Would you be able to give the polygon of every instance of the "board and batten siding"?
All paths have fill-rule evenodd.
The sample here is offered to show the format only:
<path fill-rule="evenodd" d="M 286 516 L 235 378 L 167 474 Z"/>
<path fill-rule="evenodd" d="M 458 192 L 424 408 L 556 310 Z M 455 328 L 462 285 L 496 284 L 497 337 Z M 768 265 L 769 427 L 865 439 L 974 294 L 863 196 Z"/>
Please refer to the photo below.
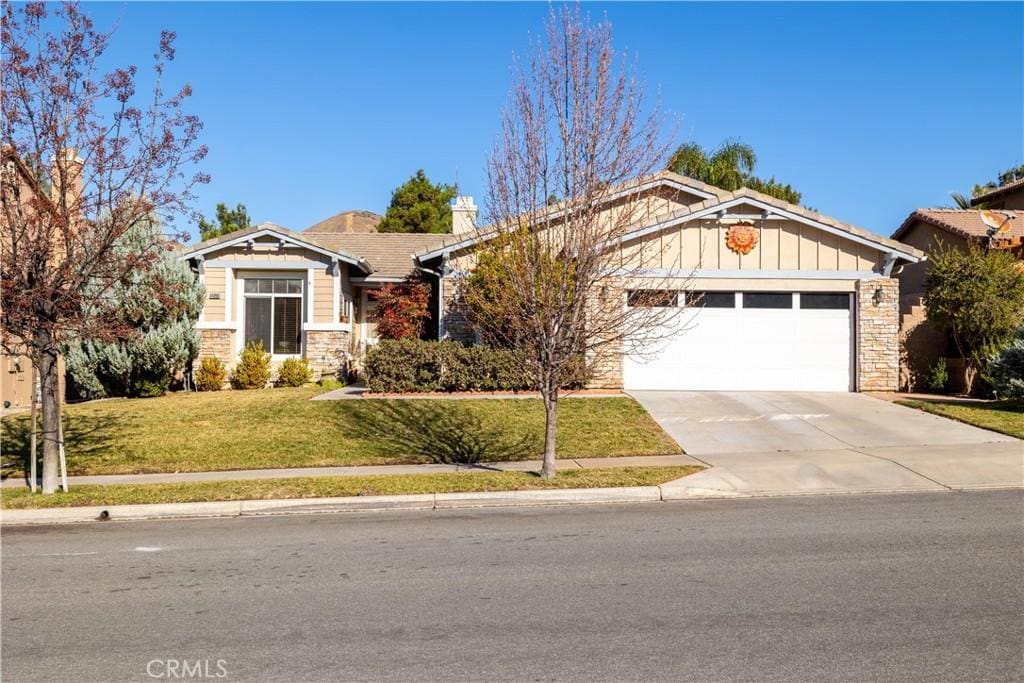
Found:
<path fill-rule="evenodd" d="M 338 322 L 333 308 L 334 294 L 334 279 L 327 268 L 315 268 L 313 274 L 313 323 L 331 323 Z"/>
<path fill-rule="evenodd" d="M 298 247 L 277 248 L 277 242 L 265 242 L 257 241 L 251 249 L 244 246 L 227 247 L 218 251 L 208 258 L 225 261 L 241 261 L 258 262 L 277 261 L 284 262 L 317 261 L 327 265 L 331 261 L 328 257 L 313 251 Z"/>
<path fill-rule="evenodd" d="M 695 269 L 740 271 L 744 270 L 793 271 L 869 271 L 877 266 L 881 255 L 879 251 L 816 228 L 793 221 L 777 220 L 762 220 L 752 221 L 758 234 L 757 244 L 749 254 L 741 255 L 730 250 L 726 243 L 726 233 L 733 222 L 710 219 L 689 222 L 625 243 L 621 249 L 619 262 L 623 268 L 636 269 L 690 270 Z"/>
<path fill-rule="evenodd" d="M 204 280 L 206 291 L 206 297 L 203 312 L 203 319 L 207 322 L 225 322 L 225 269 L 217 267 L 206 267 L 204 275 Z"/>

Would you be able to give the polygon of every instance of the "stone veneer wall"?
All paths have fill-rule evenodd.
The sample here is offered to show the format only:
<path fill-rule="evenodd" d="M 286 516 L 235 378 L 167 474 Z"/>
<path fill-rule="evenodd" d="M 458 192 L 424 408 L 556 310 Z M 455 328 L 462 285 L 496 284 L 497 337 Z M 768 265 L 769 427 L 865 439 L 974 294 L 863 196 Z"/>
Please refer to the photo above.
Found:
<path fill-rule="evenodd" d="M 314 379 L 318 379 L 324 376 L 336 376 L 342 379 L 348 373 L 351 356 L 351 332 L 340 330 L 330 331 L 306 331 L 306 351 L 305 356 L 314 374 Z"/>
<path fill-rule="evenodd" d="M 445 338 L 466 343 L 474 343 L 476 339 L 476 334 L 469 319 L 468 308 L 462 296 L 461 289 L 461 281 L 457 278 L 445 278 L 443 286 L 443 300 L 444 334 Z"/>
<path fill-rule="evenodd" d="M 234 352 L 233 331 L 229 329 L 198 329 L 201 342 L 197 360 L 211 356 L 219 358 L 225 365 L 230 367 L 236 360 Z M 198 366 L 198 362 L 194 365 Z"/>
<path fill-rule="evenodd" d="M 236 361 L 233 340 L 233 329 L 199 329 L 200 345 L 197 357 L 193 360 L 192 367 L 193 372 L 198 369 L 203 358 L 210 357 L 219 358 L 229 370 Z"/>
<path fill-rule="evenodd" d="M 621 389 L 623 386 L 624 342 L 620 339 L 609 339 L 597 349 L 589 353 L 588 360 L 591 376 L 586 388 L 595 389 Z M 621 283 L 607 281 L 602 283 L 600 287 L 604 292 L 604 299 L 595 294 L 592 298 L 596 305 L 607 305 L 610 316 L 614 316 L 619 314 L 615 309 L 625 308 L 625 290 Z"/>
<path fill-rule="evenodd" d="M 899 315 L 899 281 L 892 278 L 874 278 L 857 281 L 857 326 L 856 390 L 861 391 L 894 391 L 898 389 L 900 372 Z M 874 294 L 880 287 L 882 292 L 882 302 L 875 305 Z"/>

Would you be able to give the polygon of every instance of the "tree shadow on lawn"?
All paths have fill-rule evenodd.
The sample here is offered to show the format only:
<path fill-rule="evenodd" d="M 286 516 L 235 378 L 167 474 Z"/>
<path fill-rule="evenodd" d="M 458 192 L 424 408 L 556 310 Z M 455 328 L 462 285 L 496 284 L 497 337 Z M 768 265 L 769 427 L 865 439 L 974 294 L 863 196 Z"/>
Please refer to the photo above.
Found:
<path fill-rule="evenodd" d="M 540 449 L 537 435 L 523 432 L 515 436 L 508 428 L 486 425 L 477 413 L 451 401 L 418 400 L 398 401 L 378 400 L 346 401 L 344 408 L 348 418 L 339 424 L 340 431 L 349 438 L 385 443 L 400 454 L 444 464 L 475 464 L 482 461 L 505 461 L 524 460 L 538 456 Z"/>
<path fill-rule="evenodd" d="M 110 452 L 115 443 L 118 434 L 123 433 L 124 425 L 122 420 L 109 415 L 99 416 L 77 416 L 64 413 L 63 417 L 65 449 L 67 455 L 69 474 L 73 474 L 72 461 L 92 457 L 100 457 Z M 2 425 L 2 466 L 0 470 L 0 478 L 5 479 L 14 476 L 21 476 L 29 483 L 31 439 L 29 414 L 20 414 L 3 419 Z M 42 476 L 42 433 L 40 425 L 37 431 L 38 478 Z"/>

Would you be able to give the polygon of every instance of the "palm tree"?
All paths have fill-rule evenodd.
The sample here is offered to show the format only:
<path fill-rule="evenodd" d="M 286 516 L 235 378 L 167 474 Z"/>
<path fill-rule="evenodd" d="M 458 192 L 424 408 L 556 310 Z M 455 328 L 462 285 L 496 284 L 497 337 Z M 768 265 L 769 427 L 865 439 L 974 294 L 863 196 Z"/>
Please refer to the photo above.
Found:
<path fill-rule="evenodd" d="M 727 140 L 709 155 L 698 143 L 683 143 L 672 155 L 668 164 L 669 170 L 694 178 L 728 191 L 733 191 L 743 187 L 746 176 L 752 174 L 756 163 L 756 154 L 751 146 L 737 141 Z"/>
<path fill-rule="evenodd" d="M 789 185 L 776 181 L 774 177 L 764 180 L 753 175 L 757 159 L 755 151 L 750 145 L 730 139 L 709 154 L 699 143 L 690 142 L 680 145 L 670 158 L 667 166 L 669 170 L 688 176 L 728 191 L 733 191 L 746 187 L 795 204 L 800 202 L 801 194 Z"/>
<path fill-rule="evenodd" d="M 964 210 L 972 209 L 977 210 L 985 209 L 989 206 L 989 202 L 979 202 L 972 204 L 972 200 L 960 193 L 952 192 L 950 194 L 956 204 L 956 208 Z"/>

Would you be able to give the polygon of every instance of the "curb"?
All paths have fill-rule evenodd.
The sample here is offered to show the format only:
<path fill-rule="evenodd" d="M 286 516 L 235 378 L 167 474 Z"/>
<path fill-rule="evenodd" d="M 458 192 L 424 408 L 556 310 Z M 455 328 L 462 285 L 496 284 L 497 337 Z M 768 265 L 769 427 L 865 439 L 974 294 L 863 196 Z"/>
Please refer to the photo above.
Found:
<path fill-rule="evenodd" d="M 0 525 L 7 526 L 50 524 L 65 524 L 110 521 L 266 516 L 274 515 L 401 510 L 432 510 L 551 505 L 657 502 L 663 500 L 660 486 L 642 487 L 511 491 L 505 492 L 446 493 L 384 496 L 359 496 L 328 498 L 289 499 L 76 507 L 0 511 Z"/>
<path fill-rule="evenodd" d="M 87 523 L 91 522 L 274 516 L 283 515 L 380 511 L 422 511 L 592 504 L 693 501 L 697 500 L 924 493 L 994 490 L 1022 490 L 1020 485 L 963 486 L 952 488 L 897 488 L 893 489 L 749 491 L 722 490 L 666 484 L 659 486 L 579 489 L 537 490 L 497 492 L 450 493 L 265 500 L 77 507 L 0 511 L 0 527 Z"/>

